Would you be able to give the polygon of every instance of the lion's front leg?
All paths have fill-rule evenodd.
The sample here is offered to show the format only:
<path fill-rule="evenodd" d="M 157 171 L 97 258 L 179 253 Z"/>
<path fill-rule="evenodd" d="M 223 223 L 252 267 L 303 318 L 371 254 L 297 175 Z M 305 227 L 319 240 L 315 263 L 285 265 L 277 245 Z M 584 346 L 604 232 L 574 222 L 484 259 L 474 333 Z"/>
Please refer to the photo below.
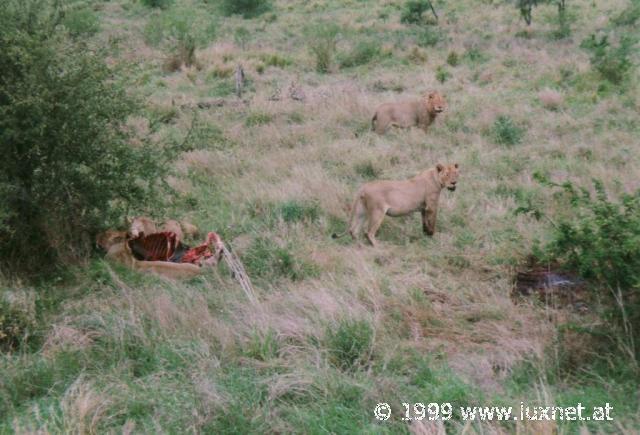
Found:
<path fill-rule="evenodd" d="M 437 212 L 433 209 L 426 208 L 422 210 L 422 218 L 423 230 L 424 234 L 428 236 L 432 236 L 435 231 L 436 216 Z"/>

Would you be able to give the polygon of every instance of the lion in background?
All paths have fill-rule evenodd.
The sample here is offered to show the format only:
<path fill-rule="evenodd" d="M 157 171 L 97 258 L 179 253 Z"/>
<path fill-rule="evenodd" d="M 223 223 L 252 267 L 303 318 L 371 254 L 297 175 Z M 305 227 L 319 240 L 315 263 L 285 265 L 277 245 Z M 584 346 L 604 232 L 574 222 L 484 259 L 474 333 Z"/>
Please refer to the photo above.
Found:
<path fill-rule="evenodd" d="M 366 237 L 373 246 L 377 244 L 375 236 L 386 215 L 394 217 L 407 215 L 419 210 L 422 215 L 423 232 L 430 237 L 434 234 L 440 193 L 445 188 L 453 192 L 456 188 L 459 174 L 459 165 L 456 163 L 445 166 L 438 163 L 435 168 L 428 169 L 408 180 L 387 180 L 375 181 L 364 184 L 359 190 L 353 203 L 351 214 L 349 229 L 341 234 L 334 234 L 332 238 L 337 238 L 349 233 L 356 240 L 366 219 L 368 223 Z"/>
<path fill-rule="evenodd" d="M 446 102 L 443 96 L 435 90 L 426 94 L 419 99 L 390 103 L 384 103 L 377 108 L 372 120 L 372 130 L 379 134 L 384 134 L 390 126 L 395 126 L 405 128 L 417 126 L 426 132 L 437 116 L 445 110 L 446 106 Z"/>

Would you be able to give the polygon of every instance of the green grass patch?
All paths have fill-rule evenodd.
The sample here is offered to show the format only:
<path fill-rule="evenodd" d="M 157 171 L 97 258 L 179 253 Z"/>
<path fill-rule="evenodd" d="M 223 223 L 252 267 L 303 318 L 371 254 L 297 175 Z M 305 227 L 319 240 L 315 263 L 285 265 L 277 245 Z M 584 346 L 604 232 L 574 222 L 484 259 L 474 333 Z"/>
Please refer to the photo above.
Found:
<path fill-rule="evenodd" d="M 274 120 L 273 115 L 267 113 L 259 112 L 255 112 L 247 115 L 245 119 L 245 126 L 250 127 L 258 126 L 268 124 Z"/>
<path fill-rule="evenodd" d="M 270 239 L 265 237 L 259 237 L 254 239 L 249 249 L 243 255 L 243 261 L 249 275 L 267 282 L 272 282 L 281 278 L 287 278 L 293 281 L 298 281 L 310 277 L 317 276 L 318 272 L 317 266 L 311 263 L 297 257 L 288 246 L 281 246 Z"/>
<path fill-rule="evenodd" d="M 354 320 L 346 319 L 339 322 L 337 326 L 328 327 L 325 334 L 326 348 L 328 349 L 330 362 L 338 368 L 345 370 L 353 369 L 357 366 L 366 364 L 371 356 L 372 349 L 373 331 L 371 324 L 366 320 Z"/>

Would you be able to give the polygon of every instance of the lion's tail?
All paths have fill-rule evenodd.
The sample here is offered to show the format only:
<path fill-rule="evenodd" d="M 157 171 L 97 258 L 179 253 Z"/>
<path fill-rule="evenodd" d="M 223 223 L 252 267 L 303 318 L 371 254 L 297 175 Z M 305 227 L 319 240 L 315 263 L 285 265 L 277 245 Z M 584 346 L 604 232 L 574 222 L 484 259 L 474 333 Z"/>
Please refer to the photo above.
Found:
<path fill-rule="evenodd" d="M 371 125 L 373 131 L 374 130 L 376 129 L 377 113 L 378 112 L 376 112 L 373 117 L 371 121 Z"/>

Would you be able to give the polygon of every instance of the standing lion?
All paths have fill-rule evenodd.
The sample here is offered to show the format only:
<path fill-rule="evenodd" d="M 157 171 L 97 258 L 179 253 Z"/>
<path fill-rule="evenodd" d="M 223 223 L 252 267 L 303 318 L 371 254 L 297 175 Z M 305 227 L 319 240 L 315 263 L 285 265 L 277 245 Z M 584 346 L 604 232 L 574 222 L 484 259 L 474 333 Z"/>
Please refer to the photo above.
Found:
<path fill-rule="evenodd" d="M 389 126 L 408 128 L 413 126 L 417 126 L 426 132 L 428 128 L 435 120 L 437 115 L 443 112 L 446 107 L 446 102 L 443 96 L 435 90 L 426 94 L 419 99 L 383 104 L 378 107 L 372 119 L 372 129 L 379 134 L 384 134 Z"/>
<path fill-rule="evenodd" d="M 420 210 L 422 217 L 422 225 L 424 233 L 429 236 L 434 235 L 440 192 L 445 188 L 453 192 L 456 188 L 459 174 L 459 165 L 456 163 L 445 166 L 438 163 L 435 168 L 428 169 L 408 180 L 383 180 L 366 183 L 359 189 L 352 207 L 349 229 L 341 234 L 333 234 L 333 238 L 340 237 L 348 232 L 356 240 L 366 219 L 368 225 L 366 236 L 372 245 L 377 246 L 375 236 L 386 215 L 394 217 L 406 215 Z"/>

